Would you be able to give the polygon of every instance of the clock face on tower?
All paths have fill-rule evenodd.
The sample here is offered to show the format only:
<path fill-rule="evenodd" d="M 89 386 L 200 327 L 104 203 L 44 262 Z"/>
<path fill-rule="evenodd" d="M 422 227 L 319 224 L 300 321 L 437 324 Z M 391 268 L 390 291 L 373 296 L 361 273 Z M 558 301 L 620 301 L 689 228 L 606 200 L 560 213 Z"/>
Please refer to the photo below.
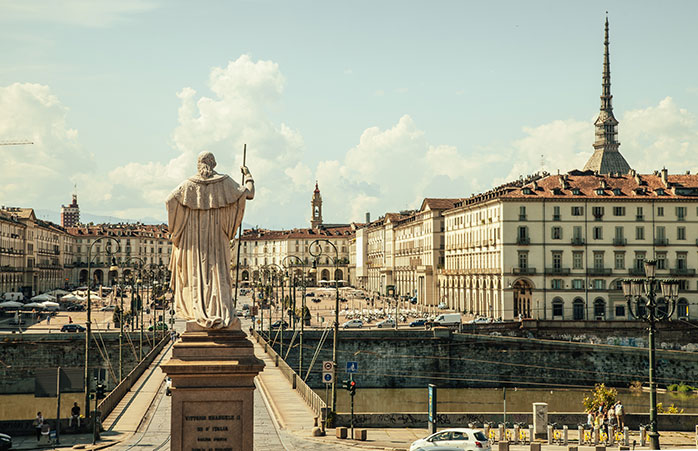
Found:
<path fill-rule="evenodd" d="M 319 217 L 319 207 L 317 206 L 315 206 L 314 215 L 316 218 Z"/>

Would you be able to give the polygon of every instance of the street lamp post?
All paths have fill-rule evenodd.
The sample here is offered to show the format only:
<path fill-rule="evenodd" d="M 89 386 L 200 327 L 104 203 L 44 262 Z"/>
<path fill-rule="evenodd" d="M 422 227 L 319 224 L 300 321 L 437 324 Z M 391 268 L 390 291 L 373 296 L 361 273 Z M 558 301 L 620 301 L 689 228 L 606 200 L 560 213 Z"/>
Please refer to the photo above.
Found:
<path fill-rule="evenodd" d="M 336 400 L 337 396 L 336 387 L 336 382 L 337 376 L 336 372 L 337 364 L 337 356 L 339 320 L 338 316 L 339 306 L 339 290 L 337 278 L 339 260 L 338 255 L 338 250 L 334 243 L 326 239 L 317 239 L 312 242 L 309 247 L 309 251 L 310 255 L 317 259 L 323 253 L 321 244 L 319 243 L 324 242 L 332 246 L 335 252 L 335 257 L 334 261 L 335 265 L 335 274 L 334 274 L 336 293 L 335 302 L 335 316 L 333 334 L 333 370 L 334 376 L 331 389 L 332 393 L 332 400 L 331 409 L 333 422 L 336 415 Z M 315 244 L 319 249 L 316 254 L 313 251 Z"/>
<path fill-rule="evenodd" d="M 119 241 L 114 238 L 106 236 L 102 236 L 93 241 L 88 248 L 87 257 L 87 298 L 86 300 L 87 306 L 85 344 L 85 372 L 84 376 L 85 394 L 85 410 L 86 416 L 90 411 L 90 383 L 89 366 L 90 352 L 91 330 L 91 300 L 90 295 L 91 291 L 92 279 L 90 274 L 92 259 L 91 251 L 93 246 L 97 243 L 103 240 L 111 241 L 116 243 L 116 252 L 111 252 L 105 244 L 105 250 L 109 256 L 120 251 Z M 97 404 L 97 400 L 95 400 L 95 407 Z"/>
<path fill-rule="evenodd" d="M 298 373 L 302 378 L 303 360 L 303 342 L 305 311 L 305 291 L 306 286 L 305 277 L 305 265 L 302 259 L 294 255 L 288 255 L 282 261 L 282 265 L 287 259 L 292 258 L 296 260 L 302 268 L 301 273 L 302 279 L 302 293 L 300 323 L 300 338 L 299 363 L 299 369 Z M 295 311 L 295 304 L 296 288 L 294 283 L 293 293 L 294 297 L 294 313 Z M 294 331 L 295 329 L 295 321 L 294 323 Z"/>
<path fill-rule="evenodd" d="M 656 323 L 671 318 L 675 309 L 679 288 L 679 281 L 671 279 L 659 279 L 655 278 L 656 260 L 646 260 L 644 264 L 646 278 L 625 279 L 621 282 L 629 311 L 632 316 L 648 323 L 649 339 L 649 373 L 650 395 L 650 430 L 648 434 L 650 441 L 650 448 L 654 450 L 660 450 L 659 435 L 657 428 L 657 410 L 655 372 L 656 368 L 655 353 L 655 339 Z M 661 287 L 662 300 L 657 302 L 657 287 Z"/>

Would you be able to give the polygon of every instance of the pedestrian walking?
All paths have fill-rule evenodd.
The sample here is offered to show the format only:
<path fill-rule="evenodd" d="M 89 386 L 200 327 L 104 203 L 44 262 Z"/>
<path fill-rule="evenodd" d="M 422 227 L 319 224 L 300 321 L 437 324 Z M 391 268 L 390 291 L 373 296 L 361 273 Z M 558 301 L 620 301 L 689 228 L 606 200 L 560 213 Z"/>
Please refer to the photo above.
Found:
<path fill-rule="evenodd" d="M 41 437 L 41 433 L 44 422 L 44 419 L 41 413 L 42 412 L 37 412 L 37 415 L 33 422 L 33 426 L 35 427 L 37 441 L 39 441 Z"/>

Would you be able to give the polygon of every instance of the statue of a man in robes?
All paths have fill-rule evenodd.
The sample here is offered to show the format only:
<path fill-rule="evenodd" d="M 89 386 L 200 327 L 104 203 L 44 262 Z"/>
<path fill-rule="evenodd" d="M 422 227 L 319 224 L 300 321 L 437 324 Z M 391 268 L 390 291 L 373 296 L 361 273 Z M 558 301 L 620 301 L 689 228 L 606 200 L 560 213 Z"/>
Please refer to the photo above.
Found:
<path fill-rule="evenodd" d="M 231 257 L 230 243 L 240 226 L 243 216 L 246 201 L 254 198 L 254 182 L 247 167 L 243 166 L 243 186 L 238 185 L 229 175 L 215 173 L 216 160 L 211 152 L 201 152 L 197 160 L 198 174 L 185 180 L 171 193 L 166 202 L 169 227 L 173 248 L 170 262 L 171 282 L 177 316 L 183 319 L 194 321 L 201 327 L 212 329 L 228 328 L 237 320 L 232 302 L 232 284 L 230 267 Z"/>

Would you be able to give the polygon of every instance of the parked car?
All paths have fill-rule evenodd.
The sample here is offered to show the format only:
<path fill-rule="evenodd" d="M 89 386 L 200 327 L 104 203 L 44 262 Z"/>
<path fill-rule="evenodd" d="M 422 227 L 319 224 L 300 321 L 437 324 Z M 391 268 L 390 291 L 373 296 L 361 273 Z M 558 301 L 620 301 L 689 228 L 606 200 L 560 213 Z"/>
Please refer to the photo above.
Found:
<path fill-rule="evenodd" d="M 461 323 L 461 315 L 458 313 L 447 313 L 445 314 L 441 314 L 436 317 L 433 322 L 433 326 L 447 326 L 445 327 L 459 326 Z"/>
<path fill-rule="evenodd" d="M 483 317 L 479 317 L 468 322 L 468 324 L 485 324 L 493 322 L 494 321 L 490 318 Z"/>
<path fill-rule="evenodd" d="M 395 323 L 394 319 L 390 318 L 388 318 L 377 323 L 376 326 L 379 328 L 383 328 L 383 327 L 387 328 L 391 327 L 395 327 Z"/>
<path fill-rule="evenodd" d="M 0 450 L 4 451 L 6 450 L 10 450 L 12 447 L 12 440 L 10 436 L 6 434 L 2 433 L 0 433 Z"/>
<path fill-rule="evenodd" d="M 74 332 L 72 333 L 79 332 L 84 332 L 86 329 L 82 326 L 78 324 L 66 324 L 62 326 L 61 331 L 62 332 Z"/>
<path fill-rule="evenodd" d="M 343 329 L 344 328 L 359 328 L 363 327 L 363 321 L 359 319 L 352 319 L 342 324 Z"/>
<path fill-rule="evenodd" d="M 427 320 L 423 318 L 421 319 L 417 319 L 409 323 L 409 326 L 412 327 L 422 327 L 426 326 L 427 322 Z"/>
<path fill-rule="evenodd" d="M 272 328 L 273 328 L 277 329 L 282 327 L 282 323 L 283 324 L 283 328 L 285 329 L 289 327 L 288 323 L 284 320 L 285 321 L 279 320 L 278 320 L 273 323 L 272 324 Z"/>
<path fill-rule="evenodd" d="M 487 438 L 482 431 L 468 428 L 455 428 L 453 429 L 447 429 L 433 434 L 423 439 L 419 439 L 411 444 L 410 451 L 418 451 L 422 450 L 427 451 L 449 449 L 453 449 L 471 451 L 492 451 Z"/>

